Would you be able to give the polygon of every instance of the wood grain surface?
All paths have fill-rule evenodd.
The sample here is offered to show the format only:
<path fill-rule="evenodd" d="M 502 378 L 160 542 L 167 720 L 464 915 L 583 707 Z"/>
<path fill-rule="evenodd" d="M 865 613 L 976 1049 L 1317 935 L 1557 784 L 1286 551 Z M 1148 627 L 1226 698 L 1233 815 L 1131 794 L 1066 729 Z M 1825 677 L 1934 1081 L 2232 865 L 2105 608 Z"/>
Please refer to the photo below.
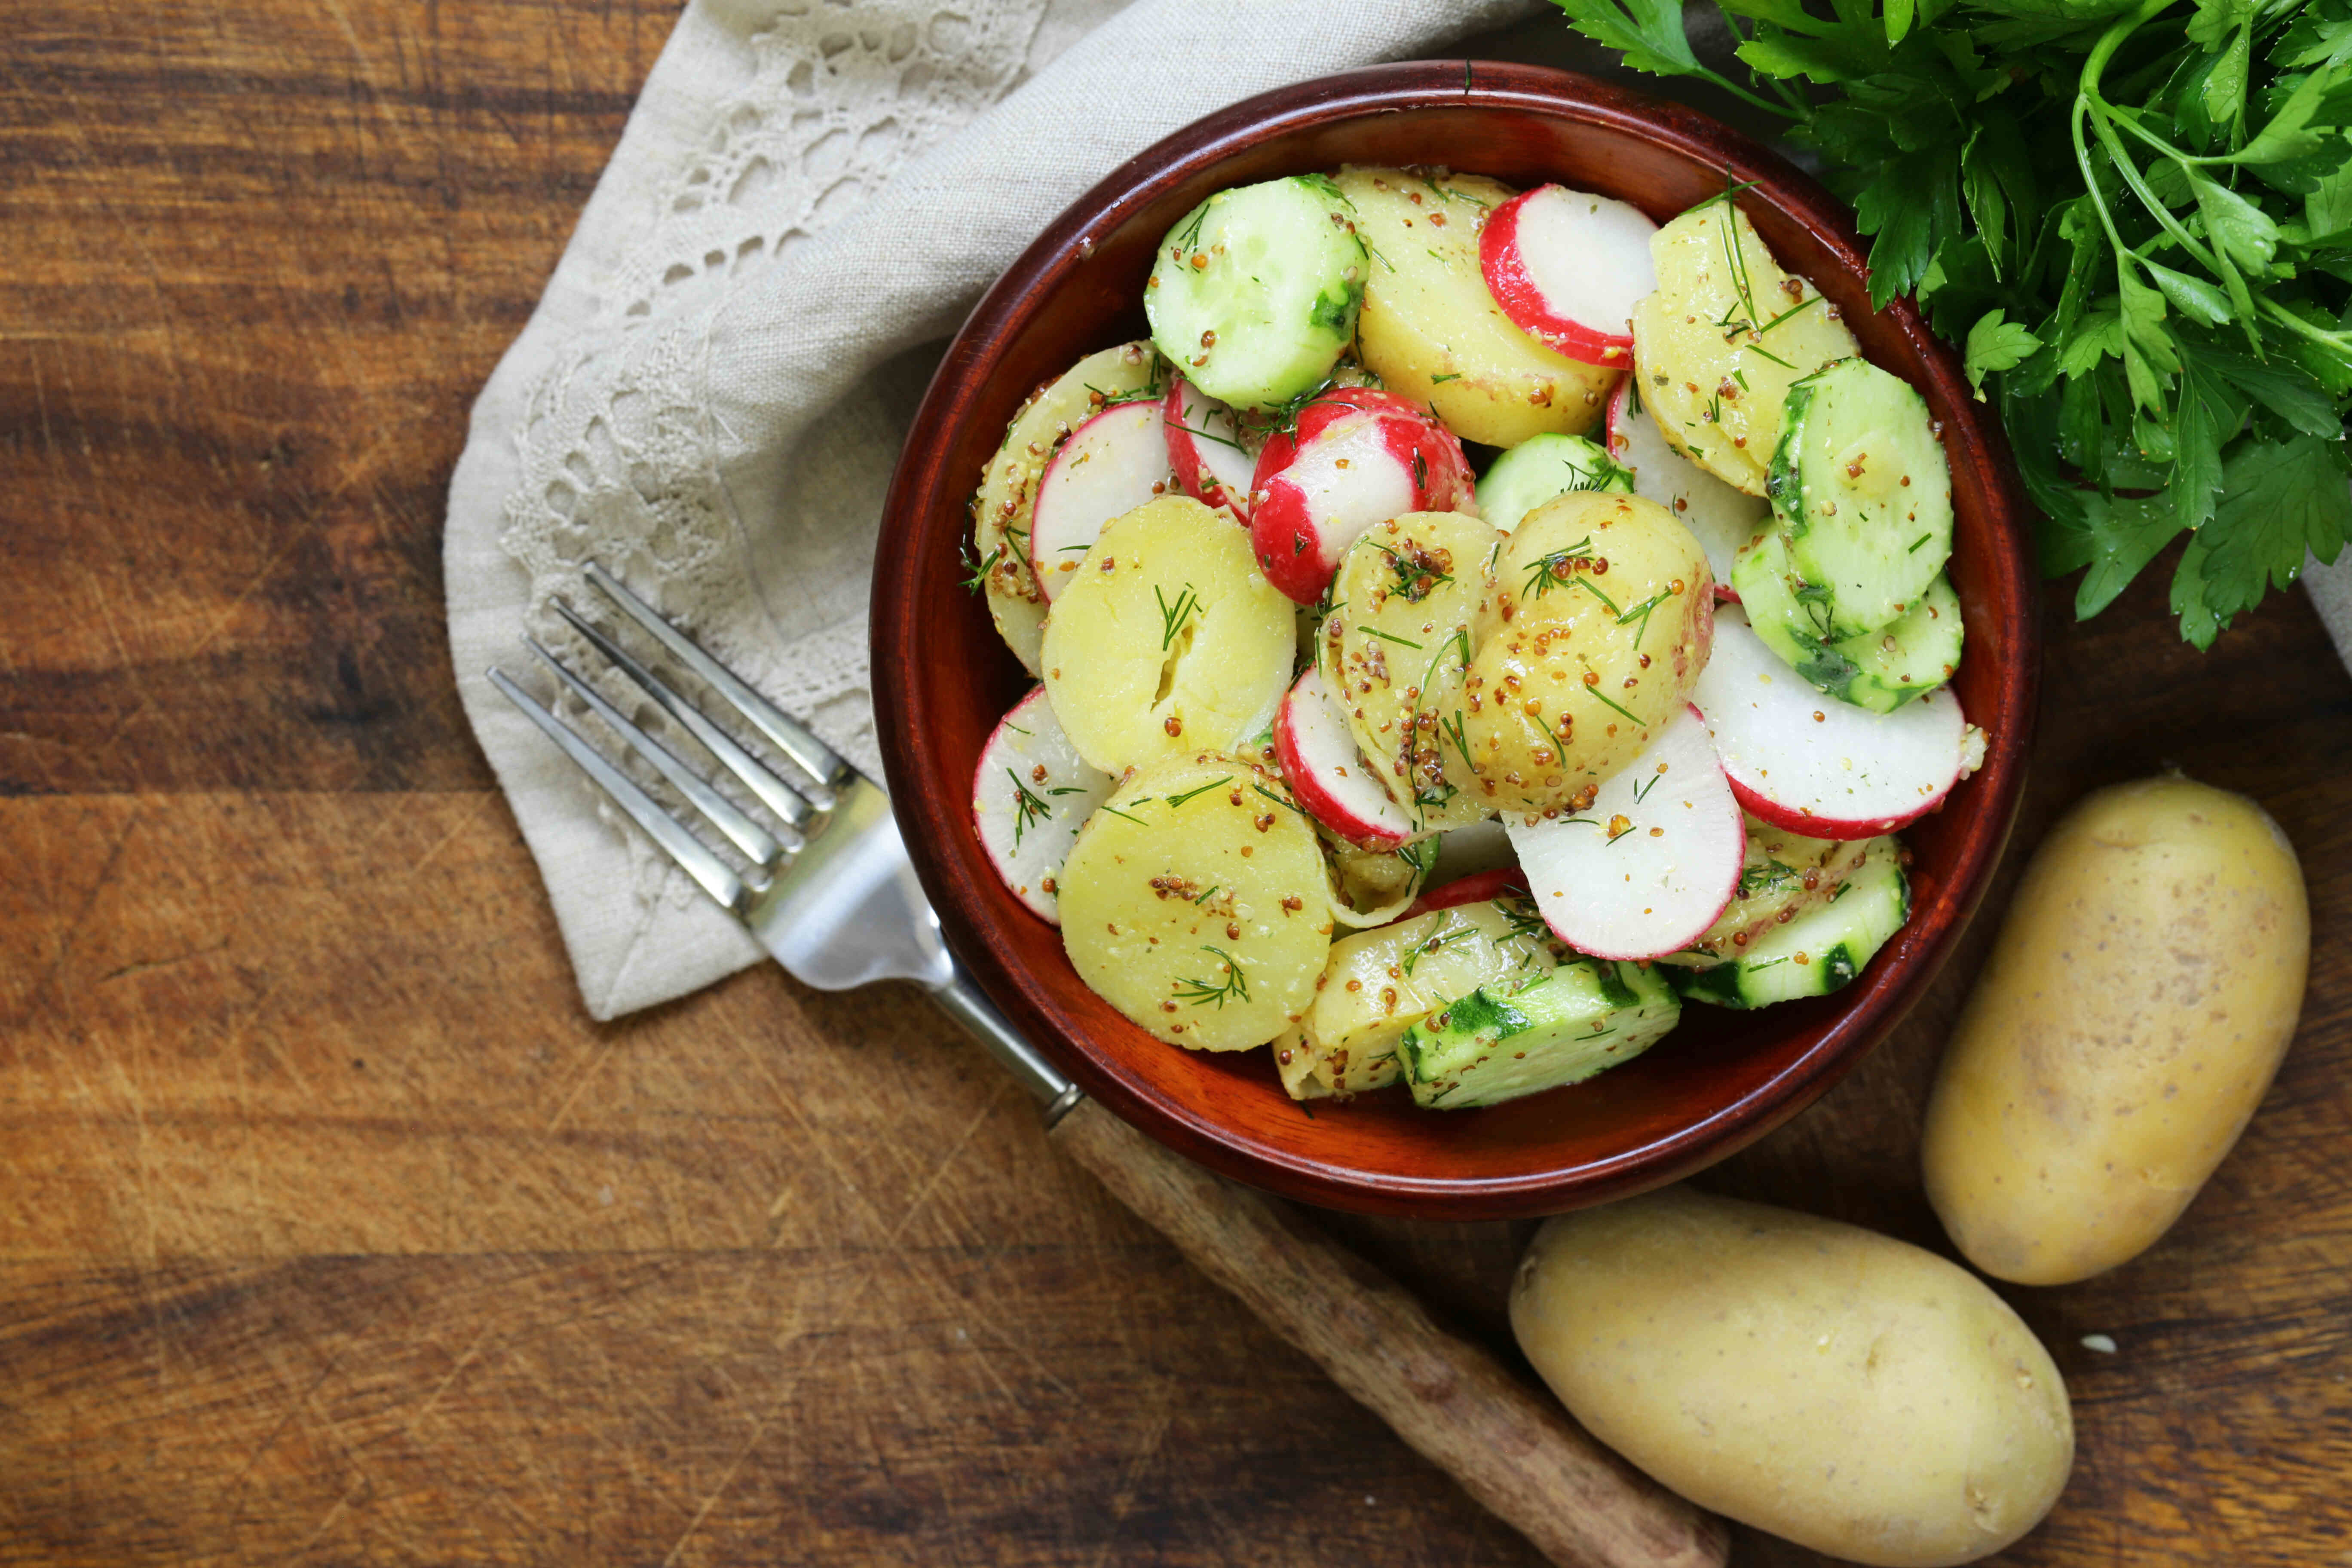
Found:
<path fill-rule="evenodd" d="M 615 1026 L 585 1020 L 530 862 L 458 714 L 440 620 L 439 515 L 471 396 L 528 312 L 675 13 L 600 1 L 255 0 L 235 6 L 58 0 L 0 33 L 0 1563 L 1535 1563 L 1536 1556 L 1051 1150 L 1020 1093 L 908 993 L 815 995 L 768 968 Z M 2174 761 L 2264 802 L 2301 849 L 2314 898 L 2315 973 L 2301 1037 L 2243 1143 L 2165 1243 L 2114 1276 L 2066 1289 L 2005 1291 L 2055 1352 L 2075 1396 L 2082 1458 L 2057 1514 L 2002 1563 L 2300 1567 L 2352 1562 L 2352 685 L 2300 596 L 2281 599 L 2205 658 L 2175 642 L 2151 584 L 2084 628 L 2053 612 L 2045 709 L 2021 843 L 2085 788 Z M 1913 1164 L 1928 1069 L 1989 922 L 1926 1007 L 1823 1103 L 1706 1180 L 1939 1245 Z M 1524 1228 L 1327 1217 L 1322 1224 L 1417 1289 L 1436 1314 L 1507 1351 L 1501 1304 Z M 1790 1568 L 1819 1558 L 1742 1533 L 1735 1562 Z"/>

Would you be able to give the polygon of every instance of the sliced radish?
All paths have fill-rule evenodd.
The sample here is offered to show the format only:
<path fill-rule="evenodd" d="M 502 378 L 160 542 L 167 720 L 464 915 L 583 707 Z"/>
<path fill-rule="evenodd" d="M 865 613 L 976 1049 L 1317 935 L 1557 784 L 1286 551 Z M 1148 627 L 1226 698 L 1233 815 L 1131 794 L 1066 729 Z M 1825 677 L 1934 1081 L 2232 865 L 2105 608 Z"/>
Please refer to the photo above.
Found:
<path fill-rule="evenodd" d="M 1529 887 L 1525 870 L 1516 865 L 1468 875 L 1424 892 L 1401 917 L 1405 919 L 1465 904 L 1489 901 L 1506 897 L 1527 895 Z"/>
<path fill-rule="evenodd" d="M 1210 505 L 1225 508 L 1244 523 L 1248 521 L 1250 489 L 1256 461 L 1244 444 L 1232 409 L 1178 376 L 1163 405 L 1166 444 L 1172 473 L 1185 493 Z"/>
<path fill-rule="evenodd" d="M 1749 496 L 1697 467 L 1670 445 L 1638 397 L 1639 371 L 1622 381 L 1607 408 L 1607 446 L 1611 457 L 1633 473 L 1635 493 L 1666 507 L 1692 531 L 1706 555 L 1719 601 L 1738 601 L 1728 584 L 1733 556 L 1769 518 L 1769 503 L 1762 498 Z"/>
<path fill-rule="evenodd" d="M 1739 802 L 1760 819 L 1793 832 L 1843 841 L 1893 832 L 1937 806 L 1961 775 L 1966 753 L 1964 715 L 1948 687 L 1931 691 L 1883 715 L 1824 696 L 1773 654 L 1749 627 L 1742 611 L 1727 606 L 1717 615 L 1714 651 L 1693 692 Z"/>
<path fill-rule="evenodd" d="M 1629 325 L 1634 303 L 1658 288 L 1649 243 L 1657 227 L 1640 209 L 1610 198 L 1548 184 L 1525 192 L 1495 210 L 1480 236 L 1480 262 L 1489 290 L 1512 322 L 1557 352 L 1585 363 L 1621 368 L 1631 361 L 1633 342 Z"/>
<path fill-rule="evenodd" d="M 1159 401 L 1141 400 L 1111 406 L 1086 420 L 1066 439 L 1041 474 L 1028 541 L 1032 568 L 1049 602 L 1067 585 L 1106 522 L 1177 489 Z"/>
<path fill-rule="evenodd" d="M 1330 700 L 1318 668 L 1310 664 L 1297 680 L 1279 707 L 1275 723 L 1276 754 L 1285 778 L 1310 814 L 1330 830 L 1366 848 L 1391 849 L 1406 842 L 1416 832 L 1412 816 L 1389 795 L 1376 770 L 1362 759 L 1343 713 Z"/>
<path fill-rule="evenodd" d="M 1458 440 L 1433 417 L 1391 395 L 1362 389 L 1347 389 L 1302 412 L 1297 432 L 1275 436 L 1261 453 L 1253 483 L 1251 521 L 1254 547 L 1270 583 L 1298 603 L 1313 604 L 1320 597 L 1348 545 L 1368 527 L 1415 510 L 1475 510 L 1475 479 Z"/>
<path fill-rule="evenodd" d="M 1591 807 L 1570 816 L 1528 818 L 1507 814 L 1505 822 L 1538 907 L 1554 933 L 1573 948 L 1595 957 L 1623 960 L 1651 959 L 1688 947 L 1711 927 L 1735 894 L 1746 855 L 1745 822 L 1698 711 L 1686 706 L 1642 754 L 1600 785 Z"/>
<path fill-rule="evenodd" d="M 973 780 L 973 812 L 977 833 L 991 862 L 1016 897 L 1047 921 L 1059 925 L 1055 880 L 1082 825 L 1112 792 L 1116 780 L 1084 762 L 1066 736 L 1041 685 L 1004 715 L 982 750 Z"/>

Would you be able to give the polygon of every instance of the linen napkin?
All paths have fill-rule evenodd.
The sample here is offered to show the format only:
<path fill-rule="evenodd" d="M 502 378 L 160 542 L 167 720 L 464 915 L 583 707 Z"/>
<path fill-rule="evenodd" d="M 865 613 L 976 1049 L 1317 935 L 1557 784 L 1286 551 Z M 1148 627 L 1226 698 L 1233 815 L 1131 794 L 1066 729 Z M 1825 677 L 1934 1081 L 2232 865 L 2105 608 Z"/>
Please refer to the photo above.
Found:
<path fill-rule="evenodd" d="M 557 594 L 581 601 L 580 567 L 598 560 L 867 771 L 879 773 L 867 683 L 866 588 L 886 481 L 938 350 L 990 282 L 1072 198 L 1151 142 L 1218 108 L 1287 82 L 1387 59 L 1414 58 L 1536 10 L 1529 0 L 689 0 L 534 315 L 481 393 L 451 489 L 444 564 L 453 655 L 466 711 L 541 870 L 589 1012 L 605 1019 L 695 990 L 763 956 L 751 939 L 628 826 L 485 679 L 494 662 L 549 690 L 517 643 L 523 627 L 559 647 L 570 640 L 547 606 Z"/>

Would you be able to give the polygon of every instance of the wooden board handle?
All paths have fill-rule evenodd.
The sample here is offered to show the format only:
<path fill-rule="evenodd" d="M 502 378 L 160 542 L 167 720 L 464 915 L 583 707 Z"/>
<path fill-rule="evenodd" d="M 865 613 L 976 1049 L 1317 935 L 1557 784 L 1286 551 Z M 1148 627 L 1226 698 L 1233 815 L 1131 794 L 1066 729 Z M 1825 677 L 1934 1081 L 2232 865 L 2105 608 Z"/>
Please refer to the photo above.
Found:
<path fill-rule="evenodd" d="M 1454 1476 L 1474 1498 L 1526 1536 L 1555 1563 L 1578 1568 L 1720 1568 L 1728 1554 L 1728 1530 L 1604 1449 L 1481 1349 L 1436 1326 L 1412 1295 L 1278 1202 L 1218 1177 L 1159 1146 L 1089 1099 L 1081 1101 L 1055 1126 L 1051 1138 L 1129 1208 L 1171 1240 L 1196 1268 L 1238 1297 L 1286 1341 L 1312 1356 L 1342 1389 L 1386 1420 L 1411 1447 Z"/>

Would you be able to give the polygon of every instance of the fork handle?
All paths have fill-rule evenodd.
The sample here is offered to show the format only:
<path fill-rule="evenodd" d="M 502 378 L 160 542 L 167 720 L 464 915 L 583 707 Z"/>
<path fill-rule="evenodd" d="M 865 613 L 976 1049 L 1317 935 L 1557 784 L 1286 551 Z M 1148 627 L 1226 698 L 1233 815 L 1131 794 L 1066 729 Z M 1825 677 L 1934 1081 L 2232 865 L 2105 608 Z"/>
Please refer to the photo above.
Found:
<path fill-rule="evenodd" d="M 1283 1204 L 1221 1178 L 1159 1146 L 1091 1100 L 1079 1099 L 1054 1126 L 1050 1138 L 1213 1280 L 1236 1295 L 1284 1339 L 1313 1358 L 1343 1390 L 1386 1420 L 1411 1447 L 1454 1476 L 1474 1498 L 1524 1535 L 1555 1563 L 1578 1568 L 1719 1568 L 1728 1554 L 1727 1529 L 1606 1450 L 1514 1376 L 1486 1352 L 1437 1326 L 1412 1295 Z"/>

